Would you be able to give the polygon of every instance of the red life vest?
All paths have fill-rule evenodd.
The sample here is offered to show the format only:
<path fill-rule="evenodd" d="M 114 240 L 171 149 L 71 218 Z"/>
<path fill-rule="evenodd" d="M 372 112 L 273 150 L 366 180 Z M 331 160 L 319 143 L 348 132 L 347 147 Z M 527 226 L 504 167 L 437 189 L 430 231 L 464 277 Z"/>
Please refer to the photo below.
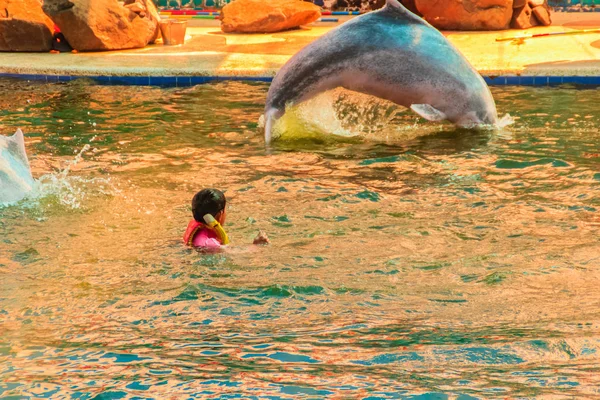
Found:
<path fill-rule="evenodd" d="M 185 244 L 189 246 L 193 246 L 193 240 L 197 232 L 202 229 L 206 228 L 206 226 L 202 223 L 198 222 L 195 220 L 191 220 L 189 223 L 183 238 Z"/>

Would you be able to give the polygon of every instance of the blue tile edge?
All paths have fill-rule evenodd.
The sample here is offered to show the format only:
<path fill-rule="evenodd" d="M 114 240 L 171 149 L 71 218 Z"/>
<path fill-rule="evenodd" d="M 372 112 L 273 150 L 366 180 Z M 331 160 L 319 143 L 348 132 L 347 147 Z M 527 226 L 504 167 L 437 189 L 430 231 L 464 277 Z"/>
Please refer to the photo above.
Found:
<path fill-rule="evenodd" d="M 593 86 L 600 86 L 600 76 L 496 76 L 484 76 L 484 79 L 488 85 L 493 86 L 554 86 L 564 84 L 586 85 Z"/>
<path fill-rule="evenodd" d="M 233 81 L 264 82 L 268 83 L 272 81 L 273 77 L 239 76 L 82 76 L 60 75 L 29 74 L 0 73 L 0 78 L 14 78 L 26 80 L 48 82 L 66 82 L 77 79 L 90 79 L 99 84 L 108 85 L 127 85 L 173 87 L 186 87 L 213 82 Z M 564 84 L 587 85 L 600 86 L 600 76 L 483 76 L 486 83 L 491 86 L 551 86 Z"/>
<path fill-rule="evenodd" d="M 230 81 L 272 82 L 272 77 L 229 76 L 79 76 L 61 75 L 27 74 L 0 73 L 0 78 L 12 78 L 32 81 L 51 82 L 66 82 L 78 79 L 88 79 L 102 85 L 127 85 L 148 86 L 171 87 L 186 87 L 213 82 Z"/>

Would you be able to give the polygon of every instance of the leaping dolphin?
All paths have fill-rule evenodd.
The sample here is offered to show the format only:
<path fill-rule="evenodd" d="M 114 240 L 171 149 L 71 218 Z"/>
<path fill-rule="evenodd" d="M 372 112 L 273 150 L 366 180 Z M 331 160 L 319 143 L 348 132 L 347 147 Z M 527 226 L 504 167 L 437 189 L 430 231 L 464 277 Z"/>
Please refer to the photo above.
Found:
<path fill-rule="evenodd" d="M 32 189 L 34 185 L 34 180 L 30 172 L 30 168 L 25 149 L 23 133 L 19 128 L 16 133 L 10 137 L 0 135 L 0 206 L 11 204 L 22 200 Z"/>
<path fill-rule="evenodd" d="M 489 88 L 481 76 L 456 48 L 437 30 L 425 21 L 409 11 L 396 0 L 387 0 L 386 6 L 380 10 L 363 15 L 341 25 L 310 44 L 293 56 L 276 75 L 268 92 L 265 110 L 265 142 L 270 143 L 274 122 L 285 113 L 285 107 L 305 101 L 322 92 L 339 87 L 379 97 L 410 108 L 425 119 L 432 121 L 448 120 L 461 127 L 472 127 L 485 124 L 497 124 L 497 114 L 495 104 Z"/>

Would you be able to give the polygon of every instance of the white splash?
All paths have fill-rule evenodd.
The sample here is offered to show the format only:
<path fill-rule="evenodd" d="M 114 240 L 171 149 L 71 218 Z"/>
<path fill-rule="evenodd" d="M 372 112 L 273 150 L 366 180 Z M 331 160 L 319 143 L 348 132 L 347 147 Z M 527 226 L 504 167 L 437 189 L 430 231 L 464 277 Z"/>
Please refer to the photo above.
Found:
<path fill-rule="evenodd" d="M 59 204 L 75 209 L 80 208 L 82 200 L 90 193 L 111 194 L 115 191 L 109 179 L 101 178 L 86 178 L 74 176 L 69 176 L 72 168 L 82 160 L 85 152 L 89 150 L 91 146 L 87 144 L 76 154 L 75 158 L 67 163 L 66 167 L 56 172 L 43 175 L 36 180 L 32 176 L 25 149 L 23 132 L 19 129 L 12 137 L 0 136 L 0 208 L 16 204 L 24 200 L 28 200 L 25 206 L 35 206 L 39 200 L 50 197 L 55 199 Z"/>
<path fill-rule="evenodd" d="M 55 196 L 61 204 L 74 208 L 79 208 L 86 193 L 85 184 L 91 181 L 77 177 L 68 177 L 72 167 L 79 163 L 83 158 L 83 154 L 91 148 L 87 143 L 75 157 L 74 160 L 70 161 L 65 168 L 56 173 L 47 174 L 42 176 L 36 181 L 33 189 L 29 197 L 33 199 L 42 198 L 50 196 Z"/>
<path fill-rule="evenodd" d="M 338 137 L 347 138 L 358 137 L 373 141 L 402 142 L 453 128 L 450 123 L 421 123 L 418 116 L 412 114 L 409 110 L 390 102 L 368 95 L 337 88 L 320 94 L 312 99 L 294 106 L 287 107 L 284 115 L 276 121 L 272 129 L 273 139 L 293 140 L 301 138 L 325 140 L 330 137 Z M 504 128 L 515 123 L 513 116 L 506 114 L 493 125 L 475 125 L 469 128 L 478 130 L 495 131 L 501 136 L 508 136 L 512 134 Z M 258 121 L 259 128 L 265 128 L 265 118 L 263 114 Z M 393 120 L 400 115 L 401 120 Z"/>
<path fill-rule="evenodd" d="M 509 114 L 505 114 L 496 124 L 497 128 L 502 129 L 506 127 L 515 123 L 515 119 Z"/>
<path fill-rule="evenodd" d="M 302 137 L 306 138 L 317 136 L 326 137 L 330 135 L 346 138 L 361 136 L 377 133 L 389 126 L 398 106 L 380 99 L 367 95 L 338 88 L 320 94 L 312 99 L 294 106 L 286 107 L 286 113 L 274 124 L 273 133 L 274 139 L 279 137 L 290 139 Z M 264 127 L 266 118 L 262 115 L 259 121 L 259 128 Z"/>
<path fill-rule="evenodd" d="M 30 167 L 25 149 L 23 132 L 19 129 L 14 135 L 9 137 L 0 135 L 0 206 L 4 206 L 16 203 L 25 198 L 33 189 L 35 182 L 31 174 Z"/>

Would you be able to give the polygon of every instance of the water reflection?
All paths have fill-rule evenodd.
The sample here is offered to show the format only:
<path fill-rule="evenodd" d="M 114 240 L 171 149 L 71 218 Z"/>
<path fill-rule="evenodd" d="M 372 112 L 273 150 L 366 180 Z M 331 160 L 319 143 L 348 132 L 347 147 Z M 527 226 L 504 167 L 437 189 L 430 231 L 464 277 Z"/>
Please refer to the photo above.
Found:
<path fill-rule="evenodd" d="M 87 143 L 92 148 L 71 171 L 82 196 L 79 209 L 51 200 L 0 209 L 0 396 L 95 398 L 187 396 L 201 398 L 335 398 L 461 397 L 466 398 L 598 396 L 598 298 L 600 167 L 598 162 L 597 91 L 566 89 L 495 89 L 499 110 L 519 118 L 508 135 L 458 131 L 443 125 L 416 124 L 414 116 L 397 109 L 368 141 L 355 138 L 316 145 L 312 141 L 284 140 L 267 156 L 257 124 L 268 87 L 235 83 L 176 89 L 89 86 L 85 81 L 53 86 L 1 80 L 0 117 L 2 133 L 24 125 L 35 178 L 64 167 Z M 230 205 L 227 229 L 238 248 L 226 254 L 202 255 L 182 247 L 179 240 L 190 216 L 189 201 L 199 187 L 225 188 Z M 248 245 L 259 228 L 267 231 L 274 244 L 257 250 Z M 109 179 L 109 189 L 100 189 L 93 179 Z"/>

